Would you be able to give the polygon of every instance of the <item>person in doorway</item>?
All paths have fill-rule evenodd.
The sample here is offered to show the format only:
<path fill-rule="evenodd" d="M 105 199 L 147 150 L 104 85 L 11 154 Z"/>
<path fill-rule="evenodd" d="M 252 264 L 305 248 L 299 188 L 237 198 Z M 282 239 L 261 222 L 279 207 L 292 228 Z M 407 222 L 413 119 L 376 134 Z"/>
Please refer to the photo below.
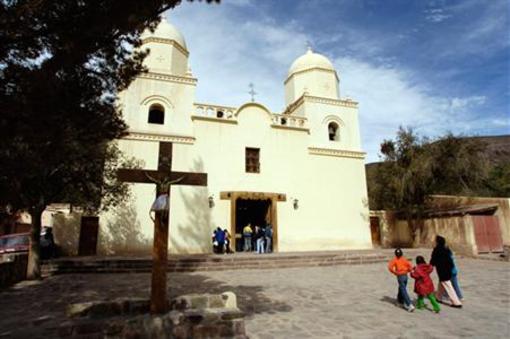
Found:
<path fill-rule="evenodd" d="M 233 253 L 232 249 L 231 248 L 231 236 L 227 229 L 224 229 L 223 231 L 225 235 L 225 253 L 228 254 Z"/>
<path fill-rule="evenodd" d="M 416 256 L 416 267 L 412 270 L 411 275 L 415 280 L 415 286 L 414 291 L 418 296 L 416 306 L 417 309 L 423 309 L 425 306 L 424 298 L 427 297 L 431 303 L 433 307 L 434 312 L 439 313 L 440 311 L 440 307 L 435 297 L 434 292 L 435 290 L 433 282 L 429 275 L 433 272 L 433 266 L 426 263 L 423 256 Z"/>
<path fill-rule="evenodd" d="M 398 292 L 397 299 L 398 303 L 402 305 L 408 312 L 413 312 L 415 308 L 412 304 L 409 296 L 407 290 L 407 284 L 408 278 L 407 274 L 412 271 L 412 264 L 404 257 L 401 249 L 398 247 L 395 251 L 395 257 L 388 263 L 388 267 L 389 271 L 397 277 L 398 287 Z"/>
<path fill-rule="evenodd" d="M 218 254 L 220 254 L 224 253 L 225 239 L 225 234 L 223 230 L 219 227 L 218 226 L 214 233 L 214 240 L 216 244 L 216 251 L 214 251 Z"/>
<path fill-rule="evenodd" d="M 256 240 L 256 249 L 258 254 L 262 254 L 265 253 L 264 243 L 265 239 L 265 229 L 261 227 L 257 226 L 256 227 L 256 236 L 255 234 Z"/>
<path fill-rule="evenodd" d="M 433 250 L 431 257 L 430 264 L 434 266 L 436 269 L 439 280 L 438 289 L 436 293 L 436 298 L 440 301 L 442 301 L 442 296 L 445 291 L 448 296 L 452 307 L 461 308 L 462 304 L 457 295 L 451 283 L 453 267 L 454 266 L 450 249 L 446 245 L 446 241 L 444 237 L 438 235 L 436 238 L 436 245 Z"/>
<path fill-rule="evenodd" d="M 270 224 L 268 224 L 265 229 L 266 253 L 268 253 L 272 252 L 272 242 L 273 234 L 272 225 Z"/>
<path fill-rule="evenodd" d="M 251 227 L 251 224 L 247 224 L 243 229 L 244 249 L 245 252 L 248 252 L 252 250 L 252 237 L 253 231 Z"/>

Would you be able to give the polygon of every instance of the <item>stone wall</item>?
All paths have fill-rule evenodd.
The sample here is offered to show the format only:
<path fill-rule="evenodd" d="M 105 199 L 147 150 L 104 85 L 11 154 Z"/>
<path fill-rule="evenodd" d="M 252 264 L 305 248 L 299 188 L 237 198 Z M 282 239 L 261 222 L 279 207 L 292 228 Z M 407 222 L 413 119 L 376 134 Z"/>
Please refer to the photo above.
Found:
<path fill-rule="evenodd" d="M 19 255 L 14 257 L 14 260 L 11 262 L 0 263 L 0 289 L 4 288 L 18 282 L 24 280 L 26 277 L 28 255 Z"/>
<path fill-rule="evenodd" d="M 67 312 L 71 320 L 62 324 L 59 329 L 59 336 L 73 338 L 175 338 L 179 339 L 190 338 L 231 338 L 242 339 L 247 338 L 245 330 L 244 315 L 237 307 L 236 296 L 232 291 L 217 295 L 207 294 L 198 294 L 182 296 L 169 301 L 170 312 L 159 315 L 149 315 L 149 299 L 124 299 L 102 302 L 92 302 L 70 305 Z"/>

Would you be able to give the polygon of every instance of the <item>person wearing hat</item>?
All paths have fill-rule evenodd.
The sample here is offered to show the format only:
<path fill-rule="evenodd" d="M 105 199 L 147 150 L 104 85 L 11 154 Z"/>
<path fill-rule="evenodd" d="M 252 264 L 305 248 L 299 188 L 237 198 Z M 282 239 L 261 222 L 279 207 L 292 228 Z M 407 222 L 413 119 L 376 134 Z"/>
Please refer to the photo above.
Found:
<path fill-rule="evenodd" d="M 395 251 L 395 257 L 388 263 L 388 267 L 389 271 L 397 277 L 398 287 L 398 292 L 397 299 L 400 304 L 402 304 L 405 309 L 410 312 L 413 312 L 415 308 L 412 304 L 409 296 L 407 290 L 408 273 L 412 271 L 412 264 L 403 256 L 403 252 L 399 247 Z"/>

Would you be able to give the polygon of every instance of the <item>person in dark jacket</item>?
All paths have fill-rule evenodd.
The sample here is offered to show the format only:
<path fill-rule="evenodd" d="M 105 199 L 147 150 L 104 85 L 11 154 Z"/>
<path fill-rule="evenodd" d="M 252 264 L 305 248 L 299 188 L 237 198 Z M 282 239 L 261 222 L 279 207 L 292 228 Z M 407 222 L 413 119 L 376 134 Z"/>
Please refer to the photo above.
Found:
<path fill-rule="evenodd" d="M 463 306 L 457 295 L 451 283 L 452 273 L 454 265 L 452 260 L 451 251 L 446 246 L 446 241 L 444 237 L 438 235 L 436 238 L 436 245 L 432 253 L 430 262 L 436 269 L 439 280 L 438 289 L 436 293 L 436 299 L 441 300 L 443 293 L 446 292 L 451 302 L 451 306 L 459 308 Z"/>
<path fill-rule="evenodd" d="M 214 252 L 218 254 L 222 254 L 224 253 L 225 239 L 225 234 L 223 230 L 219 227 L 217 227 L 213 234 L 213 238 Z"/>
<path fill-rule="evenodd" d="M 255 235 L 256 243 L 256 249 L 258 254 L 260 254 L 265 253 L 264 243 L 265 237 L 265 229 L 261 227 L 257 226 L 256 227 Z"/>
<path fill-rule="evenodd" d="M 424 297 L 427 297 L 430 301 L 433 307 L 434 312 L 439 313 L 440 311 L 440 307 L 434 295 L 434 285 L 430 275 L 433 271 L 433 266 L 427 264 L 422 256 L 416 256 L 416 265 L 411 273 L 411 277 L 415 278 L 415 286 L 414 291 L 418 296 L 416 306 L 417 309 L 423 309 L 425 306 Z"/>

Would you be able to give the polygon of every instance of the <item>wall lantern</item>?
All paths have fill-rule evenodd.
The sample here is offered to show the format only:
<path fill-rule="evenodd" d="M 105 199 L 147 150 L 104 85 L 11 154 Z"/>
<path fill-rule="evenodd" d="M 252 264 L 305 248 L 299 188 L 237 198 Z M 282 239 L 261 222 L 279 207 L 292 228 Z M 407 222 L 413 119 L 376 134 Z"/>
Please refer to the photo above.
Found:
<path fill-rule="evenodd" d="M 293 200 L 293 207 L 296 211 L 299 207 L 299 202 L 297 198 L 296 198 L 294 199 Z"/>
<path fill-rule="evenodd" d="M 211 194 L 208 198 L 208 200 L 209 208 L 213 208 L 215 205 L 214 200 L 214 196 L 212 195 Z"/>

